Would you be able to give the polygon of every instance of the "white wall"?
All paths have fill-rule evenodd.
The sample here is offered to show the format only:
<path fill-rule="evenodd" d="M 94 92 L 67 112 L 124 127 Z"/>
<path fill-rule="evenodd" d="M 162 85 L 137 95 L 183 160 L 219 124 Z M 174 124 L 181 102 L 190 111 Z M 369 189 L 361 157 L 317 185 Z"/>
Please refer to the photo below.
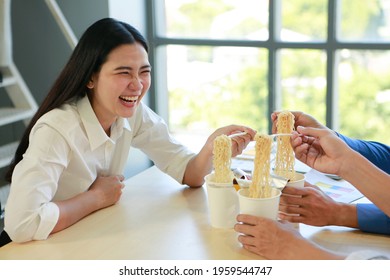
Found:
<path fill-rule="evenodd" d="M 11 31 L 10 6 L 10 0 L 0 0 L 0 56 L 0 66 L 4 66 L 10 64 L 12 56 L 12 46 Z"/>
<path fill-rule="evenodd" d="M 146 37 L 146 31 L 145 6 L 145 0 L 108 0 L 109 10 L 109 16 L 127 22 L 136 28 Z"/>

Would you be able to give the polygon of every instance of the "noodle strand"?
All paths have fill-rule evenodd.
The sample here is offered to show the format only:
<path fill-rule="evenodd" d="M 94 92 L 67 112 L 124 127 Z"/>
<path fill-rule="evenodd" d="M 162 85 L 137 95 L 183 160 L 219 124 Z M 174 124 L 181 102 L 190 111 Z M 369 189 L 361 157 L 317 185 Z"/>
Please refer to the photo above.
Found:
<path fill-rule="evenodd" d="M 213 163 L 215 176 L 213 180 L 217 183 L 227 183 L 232 182 L 233 176 L 231 169 L 231 157 L 232 153 L 231 151 L 232 147 L 231 138 L 225 135 L 220 135 L 214 139 L 213 148 Z"/>
<path fill-rule="evenodd" d="M 295 158 L 293 150 L 291 146 L 290 140 L 290 136 L 277 136 L 277 148 L 274 172 L 278 175 L 290 179 L 294 178 L 295 174 L 294 164 L 295 162 Z M 291 112 L 287 111 L 281 111 L 278 115 L 276 126 L 277 130 L 277 133 L 286 133 L 291 134 L 294 130 L 294 121 L 295 117 Z"/>
<path fill-rule="evenodd" d="M 252 182 L 249 188 L 249 196 L 253 198 L 266 198 L 271 196 L 271 187 L 270 164 L 270 158 L 272 142 L 272 137 L 268 135 L 264 135 L 256 134 L 255 139 L 256 143 L 255 145 L 255 149 L 254 168 L 253 173 Z"/>

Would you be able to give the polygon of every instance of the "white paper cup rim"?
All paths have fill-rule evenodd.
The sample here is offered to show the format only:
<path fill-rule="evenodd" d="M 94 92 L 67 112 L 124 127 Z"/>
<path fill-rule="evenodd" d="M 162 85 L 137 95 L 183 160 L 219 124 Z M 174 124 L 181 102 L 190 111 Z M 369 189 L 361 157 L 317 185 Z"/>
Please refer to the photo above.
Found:
<path fill-rule="evenodd" d="M 271 189 L 273 195 L 271 197 L 263 198 L 253 198 L 246 195 L 243 193 L 249 194 L 249 189 L 241 189 L 238 191 L 238 195 L 246 199 L 251 200 L 269 200 L 277 198 L 275 197 L 280 197 L 282 193 L 279 189 L 273 188 L 272 187 L 272 191 Z M 276 191 L 276 195 L 275 193 Z"/>
<path fill-rule="evenodd" d="M 207 186 L 210 187 L 220 188 L 227 187 L 233 187 L 233 177 L 231 181 L 231 182 L 224 183 L 220 183 L 216 182 L 213 181 L 215 173 L 211 173 L 207 175 L 204 178 L 205 181 Z"/>

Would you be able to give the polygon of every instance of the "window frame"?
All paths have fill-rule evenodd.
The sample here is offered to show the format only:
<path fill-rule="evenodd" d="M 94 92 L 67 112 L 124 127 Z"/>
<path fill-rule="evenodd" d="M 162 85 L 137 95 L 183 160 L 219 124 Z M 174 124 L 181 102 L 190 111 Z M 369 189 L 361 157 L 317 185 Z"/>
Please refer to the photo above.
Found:
<path fill-rule="evenodd" d="M 159 47 L 170 45 L 203 46 L 217 47 L 221 46 L 262 48 L 268 50 L 268 93 L 269 91 L 267 111 L 269 116 L 274 111 L 281 108 L 281 68 L 279 55 L 279 51 L 283 49 L 303 49 L 320 50 L 325 52 L 327 57 L 326 64 L 326 125 L 330 128 L 336 130 L 339 128 L 338 95 L 338 61 L 337 52 L 343 49 L 358 50 L 390 50 L 390 43 L 382 42 L 371 42 L 351 41 L 345 42 L 338 39 L 338 33 L 340 29 L 341 9 L 341 1 L 337 0 L 328 0 L 327 7 L 328 11 L 327 18 L 328 23 L 326 40 L 319 42 L 314 41 L 308 42 L 291 42 L 281 41 L 278 35 L 281 28 L 281 8 L 282 0 L 268 0 L 269 4 L 269 37 L 267 41 L 245 40 L 241 40 L 237 39 L 231 40 L 188 38 L 170 38 L 159 35 L 165 33 L 161 29 L 163 26 L 164 4 L 164 0 L 146 0 L 145 11 L 146 18 L 147 36 L 150 46 L 149 57 L 150 61 L 153 66 L 152 75 L 152 85 L 150 89 L 149 100 L 150 107 L 158 113 L 169 124 L 169 114 L 168 101 L 169 97 L 167 85 L 167 76 L 166 74 L 167 56 Z M 272 123 L 270 119 L 268 122 L 268 129 L 271 134 Z"/>

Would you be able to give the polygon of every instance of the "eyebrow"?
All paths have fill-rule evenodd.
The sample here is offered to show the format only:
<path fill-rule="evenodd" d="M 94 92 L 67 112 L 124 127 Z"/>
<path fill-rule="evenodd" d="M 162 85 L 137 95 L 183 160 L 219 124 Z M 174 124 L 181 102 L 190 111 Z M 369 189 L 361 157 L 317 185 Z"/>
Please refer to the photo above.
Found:
<path fill-rule="evenodd" d="M 117 67 L 113 70 L 133 70 L 133 68 L 129 66 L 120 66 L 118 67 Z M 144 69 L 150 69 L 152 68 L 151 65 L 143 65 L 145 66 L 141 66 L 141 70 Z"/>

